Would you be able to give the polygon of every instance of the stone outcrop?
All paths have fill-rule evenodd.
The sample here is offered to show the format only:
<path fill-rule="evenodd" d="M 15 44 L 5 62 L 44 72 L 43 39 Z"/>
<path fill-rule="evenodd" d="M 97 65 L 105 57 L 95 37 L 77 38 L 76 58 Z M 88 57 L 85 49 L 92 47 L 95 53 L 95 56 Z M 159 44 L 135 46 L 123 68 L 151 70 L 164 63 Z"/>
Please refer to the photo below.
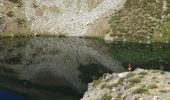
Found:
<path fill-rule="evenodd" d="M 148 70 L 138 69 L 132 72 L 129 72 L 108 74 L 104 74 L 99 80 L 95 80 L 91 83 L 89 84 L 88 91 L 86 92 L 81 100 L 169 100 L 170 98 L 170 73 L 158 70 Z"/>

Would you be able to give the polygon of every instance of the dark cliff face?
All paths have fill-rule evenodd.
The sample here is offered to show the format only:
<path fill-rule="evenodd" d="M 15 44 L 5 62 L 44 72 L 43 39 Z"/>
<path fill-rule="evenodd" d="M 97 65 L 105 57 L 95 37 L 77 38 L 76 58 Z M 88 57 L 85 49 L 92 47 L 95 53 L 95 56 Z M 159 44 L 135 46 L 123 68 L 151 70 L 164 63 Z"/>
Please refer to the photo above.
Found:
<path fill-rule="evenodd" d="M 117 39 L 122 40 L 124 39 L 122 38 L 126 38 L 127 40 L 134 41 L 157 41 L 161 40 L 163 41 L 167 38 L 169 37 L 170 31 L 166 32 L 165 32 L 170 22 L 170 20 L 168 14 L 170 14 L 170 9 L 169 4 L 170 6 L 170 1 L 168 0 L 127 0 L 126 4 L 125 2 L 125 7 L 121 10 L 114 14 L 110 20 L 110 22 L 112 30 L 112 36 L 118 36 L 119 38 Z"/>

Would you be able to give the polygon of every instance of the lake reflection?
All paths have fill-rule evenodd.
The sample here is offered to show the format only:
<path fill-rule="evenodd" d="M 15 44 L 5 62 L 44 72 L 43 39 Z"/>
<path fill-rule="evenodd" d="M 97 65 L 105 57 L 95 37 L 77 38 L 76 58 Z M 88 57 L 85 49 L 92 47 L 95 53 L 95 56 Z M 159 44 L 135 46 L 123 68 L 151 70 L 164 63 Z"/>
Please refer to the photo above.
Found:
<path fill-rule="evenodd" d="M 58 37 L 37 37 L 27 38 L 21 37 L 23 38 L 5 38 L 0 40 L 0 82 L 0 86 L 8 89 L 14 92 L 34 100 L 76 100 L 81 98 L 82 94 L 86 91 L 87 87 L 87 83 L 91 82 L 92 80 L 97 79 L 104 73 L 120 72 L 125 71 L 121 63 L 117 59 L 113 60 L 107 53 L 109 49 L 107 45 L 99 40 L 91 39 L 70 38 Z"/>
<path fill-rule="evenodd" d="M 57 37 L 22 37 L 18 38 L 4 38 L 0 40 L 0 86 L 11 91 L 16 94 L 21 95 L 28 99 L 35 100 L 79 100 L 82 96 L 82 94 L 86 91 L 87 87 L 87 83 L 91 82 L 92 80 L 97 79 L 102 76 L 103 73 L 121 72 L 126 71 L 127 64 L 131 63 L 133 68 L 134 69 L 139 67 L 149 69 L 160 69 L 170 71 L 170 45 L 162 43 L 145 44 L 137 43 L 129 43 L 115 42 L 111 44 L 107 44 L 100 40 L 94 39 L 73 38 Z"/>

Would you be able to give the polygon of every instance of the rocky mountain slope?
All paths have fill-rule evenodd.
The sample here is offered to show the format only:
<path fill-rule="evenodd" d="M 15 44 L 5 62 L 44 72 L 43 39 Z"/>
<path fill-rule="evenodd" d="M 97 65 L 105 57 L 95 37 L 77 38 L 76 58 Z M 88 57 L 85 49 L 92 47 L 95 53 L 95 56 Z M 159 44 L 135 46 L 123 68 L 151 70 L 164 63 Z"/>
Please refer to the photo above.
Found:
<path fill-rule="evenodd" d="M 110 28 L 108 23 L 109 17 L 112 14 L 117 10 L 121 9 L 126 0 L 0 0 L 0 32 L 2 36 L 29 35 L 55 35 L 76 36 L 103 36 L 109 29 Z"/>
<path fill-rule="evenodd" d="M 126 72 L 118 74 L 119 73 L 108 74 L 104 74 L 99 80 L 95 80 L 91 83 L 89 84 L 88 91 L 86 92 L 81 100 L 170 100 L 170 73 L 158 70 L 148 70 L 138 69 L 132 72 Z"/>
<path fill-rule="evenodd" d="M 127 1 L 124 6 L 126 6 L 125 7 L 114 14 L 110 20 L 111 27 L 112 31 L 110 34 L 112 40 L 131 41 L 135 41 L 137 40 L 141 42 L 149 42 L 147 43 L 154 41 L 164 41 L 164 42 L 168 41 L 170 32 L 170 0 L 127 0 Z"/>
<path fill-rule="evenodd" d="M 168 42 L 170 39 L 170 0 L 110 0 L 0 0 L 0 36 L 35 35 L 62 35 L 66 36 L 89 37 L 101 37 L 106 40 L 113 41 L 133 41 L 149 43 L 153 41 L 157 41 Z"/>

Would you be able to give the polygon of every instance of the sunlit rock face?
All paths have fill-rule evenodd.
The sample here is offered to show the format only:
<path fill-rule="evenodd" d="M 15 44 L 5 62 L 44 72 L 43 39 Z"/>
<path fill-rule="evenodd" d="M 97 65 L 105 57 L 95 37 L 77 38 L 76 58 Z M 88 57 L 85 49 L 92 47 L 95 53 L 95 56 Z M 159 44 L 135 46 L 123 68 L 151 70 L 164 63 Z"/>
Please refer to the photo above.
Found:
<path fill-rule="evenodd" d="M 49 87 L 47 86 L 67 87 L 72 88 L 80 92 L 86 91 L 87 83 L 99 77 L 106 72 L 121 72 L 125 70 L 122 66 L 118 61 L 114 60 L 102 52 L 102 47 L 103 49 L 102 43 L 99 45 L 95 44 L 95 41 L 85 40 L 86 39 L 68 38 L 38 38 L 26 39 L 21 38 L 16 40 L 14 39 L 5 40 L 5 41 L 1 40 L 0 53 L 0 63 L 2 68 L 13 70 L 15 74 L 12 75 L 14 77 L 19 80 L 27 80 L 32 84 L 36 84 Z M 4 75 L 7 76 L 12 74 L 8 72 Z"/>
<path fill-rule="evenodd" d="M 93 36 L 98 36 L 105 32 L 109 29 L 108 20 L 109 15 L 113 14 L 115 10 L 122 8 L 125 1 L 126 0 L 29 0 L 25 0 L 25 13 L 27 20 L 31 22 L 31 30 L 36 31 L 34 32 L 41 33 L 48 32 L 51 34 L 58 34 L 70 36 L 88 36 L 86 35 Z"/>

